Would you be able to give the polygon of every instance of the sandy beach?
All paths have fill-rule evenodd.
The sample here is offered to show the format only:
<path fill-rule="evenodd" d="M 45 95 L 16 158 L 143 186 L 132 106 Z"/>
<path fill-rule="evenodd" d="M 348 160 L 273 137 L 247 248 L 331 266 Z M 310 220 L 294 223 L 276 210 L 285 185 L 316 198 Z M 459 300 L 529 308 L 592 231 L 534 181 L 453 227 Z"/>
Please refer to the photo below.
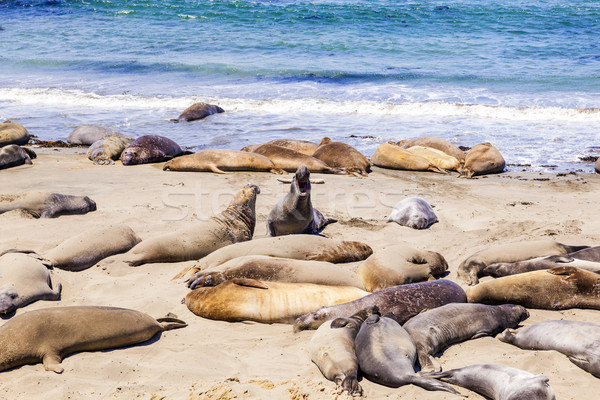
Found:
<path fill-rule="evenodd" d="M 10 399 L 56 398 L 61 399 L 342 399 L 348 397 L 323 377 L 308 355 L 308 344 L 314 331 L 293 332 L 289 324 L 232 323 L 203 319 L 191 313 L 181 301 L 189 290 L 182 280 L 171 280 L 178 272 L 195 262 L 147 264 L 132 268 L 115 256 L 79 273 L 53 269 L 52 280 L 63 285 L 61 301 L 38 301 L 17 311 L 17 315 L 31 310 L 68 305 L 101 305 L 131 308 L 159 318 L 170 312 L 189 323 L 186 328 L 164 332 L 149 343 L 121 349 L 74 354 L 63 359 L 63 374 L 45 371 L 41 364 L 27 365 L 0 373 L 0 397 Z M 596 204 L 600 194 L 600 174 L 522 172 L 517 167 L 505 173 L 469 179 L 458 179 L 456 173 L 443 174 L 386 170 L 376 167 L 368 177 L 312 174 L 326 183 L 312 185 L 312 204 L 325 215 L 339 220 L 322 233 L 328 237 L 366 242 L 376 251 L 389 245 L 401 243 L 443 254 L 451 269 L 447 278 L 467 287 L 455 274 L 459 263 L 477 251 L 500 243 L 548 238 L 572 245 L 600 245 L 600 210 Z M 87 159 L 84 147 L 66 149 L 34 148 L 38 155 L 33 164 L 0 171 L 0 186 L 2 195 L 38 191 L 90 196 L 97 204 L 97 211 L 83 215 L 63 216 L 53 219 L 35 219 L 17 210 L 0 215 L 0 250 L 15 248 L 44 252 L 85 229 L 123 222 L 131 227 L 142 239 L 168 232 L 196 218 L 205 219 L 222 211 L 239 188 L 250 182 L 262 188 L 256 204 L 257 223 L 254 238 L 265 237 L 267 213 L 290 187 L 277 181 L 280 176 L 267 173 L 244 173 L 217 174 L 162 171 L 162 164 L 131 166 L 97 166 Z M 480 363 L 504 364 L 547 376 L 558 399 L 589 399 L 600 392 L 600 380 L 572 364 L 565 356 L 553 351 L 524 351 L 489 336 L 451 346 L 439 358 L 444 370 Z M 424 231 L 385 222 L 394 204 L 408 196 L 423 196 L 433 207 L 440 221 Z M 366 399 L 459 399 L 455 394 L 428 391 L 412 385 L 392 389 L 362 379 Z M 565 319 L 600 323 L 600 311 L 576 309 L 564 311 L 529 310 L 531 315 L 522 326 L 553 319 Z M 484 397 L 461 388 L 456 389 L 468 399 L 480 399 Z"/>

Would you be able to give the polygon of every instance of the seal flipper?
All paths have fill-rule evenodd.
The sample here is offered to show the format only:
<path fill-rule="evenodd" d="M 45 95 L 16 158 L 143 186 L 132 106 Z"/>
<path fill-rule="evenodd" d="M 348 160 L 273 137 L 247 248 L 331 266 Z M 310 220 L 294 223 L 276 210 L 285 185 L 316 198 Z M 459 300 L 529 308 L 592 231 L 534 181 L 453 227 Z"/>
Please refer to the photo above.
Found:
<path fill-rule="evenodd" d="M 516 336 L 512 331 L 510 328 L 506 328 L 498 337 L 498 339 L 503 342 L 515 345 L 515 346 L 520 347 L 516 342 Z"/>
<path fill-rule="evenodd" d="M 268 289 L 267 285 L 261 281 L 255 279 L 243 278 L 236 278 L 231 280 L 232 283 L 236 284 L 236 285 L 249 287 L 263 289 Z"/>
<path fill-rule="evenodd" d="M 220 170 L 216 164 L 209 164 L 208 167 L 212 172 L 222 174 L 226 174 L 229 173 L 221 170 L 221 168 Z"/>
<path fill-rule="evenodd" d="M 345 390 L 352 396 L 363 396 L 363 390 L 361 386 L 358 382 L 357 376 L 353 374 L 354 375 L 349 375 L 344 378 L 341 383 L 340 386 Z"/>
<path fill-rule="evenodd" d="M 62 358 L 57 354 L 53 354 L 46 354 L 44 355 L 42 360 L 45 370 L 50 371 L 52 371 L 56 373 L 61 373 L 65 370 L 64 369 L 61 365 Z"/>
<path fill-rule="evenodd" d="M 178 319 L 176 315 L 170 313 L 165 316 L 166 317 L 156 319 L 158 320 L 156 321 L 160 324 L 164 331 L 186 327 L 188 324 L 182 320 Z"/>
<path fill-rule="evenodd" d="M 546 271 L 549 273 L 556 275 L 570 275 L 575 273 L 579 270 L 577 268 L 568 266 L 561 266 L 559 267 L 555 267 L 548 270 Z"/>
<path fill-rule="evenodd" d="M 421 377 L 416 375 L 412 375 L 407 378 L 406 383 L 414 384 L 415 385 L 421 387 L 426 390 L 433 391 L 444 391 L 459 395 L 461 394 L 450 386 L 444 383 L 438 381 L 434 379 L 426 377 Z"/>

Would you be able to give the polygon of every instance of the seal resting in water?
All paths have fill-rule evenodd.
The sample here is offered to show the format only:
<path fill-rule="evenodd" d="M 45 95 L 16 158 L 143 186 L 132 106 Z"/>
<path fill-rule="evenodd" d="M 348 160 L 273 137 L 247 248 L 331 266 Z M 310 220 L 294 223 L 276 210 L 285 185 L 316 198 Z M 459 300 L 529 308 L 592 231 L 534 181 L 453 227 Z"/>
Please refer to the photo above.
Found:
<path fill-rule="evenodd" d="M 172 140 L 163 136 L 153 135 L 146 135 L 138 138 L 131 143 L 122 151 L 120 159 L 124 165 L 136 165 L 141 164 L 162 162 L 184 154 L 184 152 L 178 144 Z"/>
<path fill-rule="evenodd" d="M 419 171 L 423 171 L 444 172 L 424 158 L 420 156 L 416 155 L 392 142 L 380 144 L 371 158 L 374 165 L 385 168 L 402 170 Z"/>
<path fill-rule="evenodd" d="M 133 142 L 133 139 L 118 135 L 108 135 L 93 143 L 88 149 L 87 156 L 94 164 L 103 165 L 114 164 L 114 161 L 119 159 L 124 149 Z"/>
<path fill-rule="evenodd" d="M 142 312 L 122 308 L 83 306 L 71 306 L 42 309 L 28 312 L 13 318 L 0 327 L 0 346 L 3 350 L 0 354 L 0 371 L 26 364 L 42 362 L 46 370 L 62 373 L 63 369 L 60 363 L 64 357 L 73 353 L 84 351 L 94 351 L 126 346 L 147 341 L 156 334 L 163 331 L 188 326 L 184 321 L 169 317 L 156 319 Z"/>
<path fill-rule="evenodd" d="M 394 207 L 387 221 L 388 222 L 395 222 L 401 225 L 416 229 L 426 229 L 434 223 L 438 221 L 437 217 L 432 208 L 426 200 L 420 197 L 409 197 L 397 203 Z"/>
<path fill-rule="evenodd" d="M 233 243 L 250 240 L 253 236 L 255 225 L 255 207 L 256 197 L 260 192 L 259 186 L 249 184 L 240 189 L 227 208 L 218 215 L 205 221 L 195 221 L 186 223 L 184 227 L 162 235 L 143 240 L 125 254 L 126 262 L 133 266 L 149 263 L 160 262 L 177 262 L 198 259 L 220 248 Z"/>
<path fill-rule="evenodd" d="M 491 364 L 474 364 L 466 367 L 440 372 L 422 374 L 422 376 L 438 379 L 476 392 L 494 400 L 555 400 L 555 395 L 548 383 L 549 379 L 544 375 L 535 375 L 523 370 L 507 366 Z"/>
<path fill-rule="evenodd" d="M 0 148 L 0 169 L 10 168 L 16 166 L 25 164 L 32 165 L 32 159 L 36 158 L 36 153 L 32 150 L 12 144 Z"/>
<path fill-rule="evenodd" d="M 324 137 L 315 151 L 312 156 L 324 162 L 331 167 L 336 168 L 343 168 L 352 173 L 356 173 L 365 176 L 371 171 L 370 162 L 365 156 L 348 144 L 341 142 L 333 142 L 329 137 Z"/>
<path fill-rule="evenodd" d="M 540 322 L 526 327 L 516 333 L 507 328 L 498 338 L 502 341 L 526 350 L 555 350 L 567 356 L 572 363 L 595 376 L 600 378 L 600 358 L 597 353 L 600 345 L 600 325 L 596 323 L 564 320 L 553 320 Z"/>
<path fill-rule="evenodd" d="M 319 285 L 306 283 L 263 282 L 258 280 L 237 278 L 233 280 L 224 282 L 214 287 L 203 287 L 192 290 L 185 296 L 185 304 L 194 314 L 206 318 L 233 322 L 240 321 L 253 321 L 265 323 L 293 323 L 298 316 L 324 304 L 331 305 L 342 303 L 360 298 L 369 293 L 355 287 Z"/>
<path fill-rule="evenodd" d="M 468 178 L 477 175 L 500 173 L 504 171 L 505 167 L 505 161 L 498 149 L 489 143 L 485 142 L 477 145 L 470 149 L 466 155 L 464 164 L 458 171 L 460 175 Z"/>
<path fill-rule="evenodd" d="M 91 125 L 82 125 L 75 128 L 69 135 L 66 141 L 71 144 L 87 145 L 91 145 L 104 137 L 110 135 L 115 135 L 123 137 L 129 139 L 133 142 L 133 138 L 131 137 L 101 126 Z"/>
<path fill-rule="evenodd" d="M 525 308 L 518 305 L 506 304 L 495 306 L 481 304 L 460 303 L 456 304 L 447 304 L 424 312 L 409 319 L 403 326 L 415 342 L 422 371 L 442 370 L 435 366 L 431 357 L 452 344 L 486 336 L 493 336 L 508 328 L 516 328 L 520 322 L 528 318 L 529 314 Z"/>
<path fill-rule="evenodd" d="M 333 168 L 329 166 L 324 162 L 314 157 L 306 155 L 294 150 L 273 144 L 268 143 L 259 146 L 251 152 L 262 155 L 270 159 L 276 167 L 289 172 L 295 172 L 300 166 L 306 166 L 311 172 L 328 173 L 347 174 L 345 170 L 338 168 Z"/>
<path fill-rule="evenodd" d="M 337 220 L 324 217 L 317 209 L 313 208 L 311 200 L 311 192 L 310 173 L 306 166 L 300 166 L 297 170 L 291 183 L 289 192 L 273 207 L 269 213 L 267 220 L 267 234 L 270 236 L 278 236 L 292 234 L 318 234 L 329 224 L 337 222 Z"/>
<path fill-rule="evenodd" d="M 435 137 L 425 136 L 420 138 L 402 140 L 397 142 L 399 146 L 407 149 L 414 146 L 422 146 L 432 148 L 443 152 L 448 155 L 456 158 L 460 163 L 464 162 L 465 157 L 465 153 L 460 148 L 448 141 L 444 139 Z"/>
<path fill-rule="evenodd" d="M 223 113 L 224 111 L 221 107 L 201 102 L 195 103 L 187 108 L 181 113 L 177 119 L 173 119 L 170 121 L 177 122 L 190 122 L 198 120 L 203 119 L 211 115 L 218 113 Z"/>
<path fill-rule="evenodd" d="M 283 173 L 283 171 L 275 167 L 274 163 L 266 157 L 259 154 L 241 151 L 217 149 L 207 149 L 192 154 L 179 157 L 168 162 L 163 166 L 163 170 L 197 172 L 205 172 L 226 173 L 226 171 L 250 171 L 279 173 Z"/>
<path fill-rule="evenodd" d="M 57 193 L 31 192 L 18 195 L 12 195 L 0 196 L 0 214 L 11 210 L 22 209 L 36 218 L 54 218 L 62 215 L 83 214 L 96 210 L 96 203 L 87 196 L 66 195 Z"/>
<path fill-rule="evenodd" d="M 26 145 L 30 139 L 30 135 L 26 128 L 22 125 L 16 122 L 12 122 L 8 120 L 0 124 L 0 147 L 2 147 L 13 144 L 16 145 Z"/>

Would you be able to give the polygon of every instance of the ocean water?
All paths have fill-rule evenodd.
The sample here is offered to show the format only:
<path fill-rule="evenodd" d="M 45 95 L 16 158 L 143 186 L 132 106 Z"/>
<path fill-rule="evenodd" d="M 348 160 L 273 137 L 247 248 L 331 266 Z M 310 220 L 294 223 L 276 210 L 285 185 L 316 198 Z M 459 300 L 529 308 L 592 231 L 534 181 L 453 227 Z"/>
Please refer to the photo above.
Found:
<path fill-rule="evenodd" d="M 326 1 L 90 0 L 0 1 L 0 118 L 18 121 L 43 140 L 64 140 L 78 124 L 99 124 L 136 137 L 147 134 L 164 135 L 191 149 L 214 148 L 239 149 L 246 145 L 284 137 L 319 141 L 324 135 L 350 144 L 370 156 L 381 142 L 428 135 L 442 137 L 458 145 L 469 146 L 488 141 L 497 146 L 509 164 L 528 164 L 532 170 L 593 171 L 593 165 L 578 158 L 600 154 L 600 3 L 596 1 L 536 0 L 375 1 L 331 0 Z M 177 124 L 168 121 L 197 100 L 220 105 L 227 111 L 199 122 Z"/>

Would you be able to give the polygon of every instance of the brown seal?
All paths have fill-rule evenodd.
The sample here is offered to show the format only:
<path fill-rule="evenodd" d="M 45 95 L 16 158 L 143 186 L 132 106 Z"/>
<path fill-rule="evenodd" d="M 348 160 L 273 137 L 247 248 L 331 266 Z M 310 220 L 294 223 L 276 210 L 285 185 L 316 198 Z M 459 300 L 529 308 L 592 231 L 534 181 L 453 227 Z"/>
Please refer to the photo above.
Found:
<path fill-rule="evenodd" d="M 216 105 L 206 104 L 208 103 L 198 102 L 200 103 L 195 103 L 187 108 L 181 113 L 177 119 L 173 119 L 170 121 L 177 122 L 189 122 L 205 118 L 211 115 L 225 112 L 222 108 Z"/>
<path fill-rule="evenodd" d="M 198 172 L 205 172 L 226 173 L 226 171 L 257 171 L 277 173 L 283 173 L 283 171 L 275 167 L 274 163 L 265 156 L 255 153 L 231 150 L 217 149 L 207 149 L 192 154 L 179 157 L 168 162 L 163 166 L 163 170 Z"/>
<path fill-rule="evenodd" d="M 371 169 L 369 160 L 365 156 L 348 144 L 340 142 L 333 142 L 329 137 L 324 137 L 321 141 L 318 147 L 313 154 L 313 157 L 321 160 L 331 167 L 338 168 L 343 168 L 350 172 L 366 176 Z"/>
<path fill-rule="evenodd" d="M 30 135 L 26 128 L 22 125 L 16 122 L 12 122 L 8 120 L 0 124 L 0 147 L 2 147 L 13 144 L 18 145 L 26 145 L 30 139 Z"/>
<path fill-rule="evenodd" d="M 505 161 L 498 149 L 491 144 L 486 142 L 477 145 L 470 149 L 466 155 L 464 164 L 458 171 L 460 175 L 468 178 L 477 175 L 500 173 L 504 171 L 505 167 Z"/>
<path fill-rule="evenodd" d="M 286 148 L 304 154 L 308 156 L 312 156 L 318 147 L 320 145 L 311 141 L 292 139 L 276 139 L 265 143 L 261 144 L 250 145 L 243 148 L 242 151 L 247 151 L 252 152 L 257 148 L 265 144 L 270 144 Z"/>
<path fill-rule="evenodd" d="M 416 155 L 392 142 L 380 144 L 371 158 L 374 165 L 385 168 L 402 170 L 419 171 L 423 171 L 444 172 L 424 158 L 420 156 Z"/>
<path fill-rule="evenodd" d="M 460 163 L 464 162 L 465 157 L 465 153 L 460 148 L 448 141 L 444 139 L 436 137 L 425 136 L 413 139 L 407 139 L 396 142 L 400 147 L 407 148 L 407 149 L 414 146 L 422 146 L 431 148 L 439 150 L 450 156 L 455 157 Z"/>
<path fill-rule="evenodd" d="M 329 166 L 324 162 L 314 157 L 306 155 L 294 150 L 273 144 L 268 143 L 259 146 L 251 152 L 262 155 L 268 158 L 274 163 L 275 167 L 290 172 L 295 172 L 299 167 L 304 166 L 308 168 L 311 172 L 326 173 L 332 173 L 343 174 L 347 173 L 345 170 L 337 168 L 333 168 Z"/>
<path fill-rule="evenodd" d="M 30 214 L 36 218 L 54 218 L 62 215 L 83 214 L 96 210 L 96 203 L 87 196 L 66 195 L 57 193 L 30 192 L 25 194 L 1 196 L 0 201 L 0 214 L 9 211 L 17 209 L 21 209 Z"/>

